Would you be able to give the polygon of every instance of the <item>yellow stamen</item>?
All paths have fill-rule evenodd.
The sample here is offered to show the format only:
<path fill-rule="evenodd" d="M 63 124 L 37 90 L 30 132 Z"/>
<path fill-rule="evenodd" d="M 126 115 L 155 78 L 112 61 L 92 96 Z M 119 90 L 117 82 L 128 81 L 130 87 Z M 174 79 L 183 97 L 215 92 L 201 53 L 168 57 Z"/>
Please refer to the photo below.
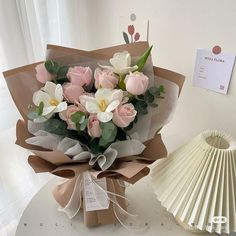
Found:
<path fill-rule="evenodd" d="M 106 110 L 107 106 L 107 104 L 105 100 L 100 100 L 99 105 L 100 110 L 103 112 Z"/>
<path fill-rule="evenodd" d="M 49 102 L 50 105 L 52 106 L 56 106 L 60 103 L 55 99 L 51 99 Z"/>

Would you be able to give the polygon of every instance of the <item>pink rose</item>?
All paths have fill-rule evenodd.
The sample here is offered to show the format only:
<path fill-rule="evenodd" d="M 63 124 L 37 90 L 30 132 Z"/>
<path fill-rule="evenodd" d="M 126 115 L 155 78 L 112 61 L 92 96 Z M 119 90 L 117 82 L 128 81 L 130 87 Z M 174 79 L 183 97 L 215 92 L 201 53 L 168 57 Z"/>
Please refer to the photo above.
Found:
<path fill-rule="evenodd" d="M 81 110 L 76 106 L 74 105 L 71 105 L 67 107 L 67 109 L 59 113 L 59 117 L 63 120 L 66 121 L 67 125 L 68 125 L 68 129 L 70 129 L 77 130 L 74 122 L 71 121 L 71 116 L 76 112 Z"/>
<path fill-rule="evenodd" d="M 102 88 L 114 89 L 117 85 L 119 80 L 118 76 L 115 75 L 112 71 L 107 69 L 103 70 L 102 70 L 99 68 L 97 68 L 94 73 L 95 82 L 95 86 L 97 89 Z"/>
<path fill-rule="evenodd" d="M 88 67 L 77 66 L 73 67 L 70 67 L 67 73 L 67 77 L 70 81 L 72 84 L 77 85 L 83 86 L 85 85 L 89 85 L 91 83 L 92 77 L 92 70 Z"/>
<path fill-rule="evenodd" d="M 84 93 L 84 89 L 79 85 L 75 85 L 71 83 L 64 83 L 63 86 L 63 94 L 66 100 L 71 103 L 75 103 L 75 100 L 78 100 L 80 96 Z"/>
<path fill-rule="evenodd" d="M 92 114 L 94 115 L 91 115 L 89 116 L 87 128 L 88 128 L 88 134 L 92 137 L 96 138 L 97 136 L 97 138 L 101 136 L 102 135 L 102 131 L 99 124 L 99 120 L 98 120 L 96 115 Z"/>
<path fill-rule="evenodd" d="M 38 81 L 44 84 L 48 81 L 51 81 L 54 77 L 54 75 L 50 74 L 47 70 L 44 64 L 45 63 L 40 63 L 42 64 L 38 64 L 35 68 L 36 72 L 36 77 Z"/>
<path fill-rule="evenodd" d="M 149 79 L 149 78 L 142 73 L 140 72 L 134 72 L 136 73 L 131 73 L 125 77 L 126 90 L 130 93 L 134 95 L 140 95 L 145 93 L 148 87 Z"/>
<path fill-rule="evenodd" d="M 113 120 L 112 118 L 113 123 L 119 127 L 123 128 L 128 126 L 135 118 L 135 117 L 137 114 L 137 112 L 134 107 L 133 104 L 129 103 L 125 103 L 127 104 L 120 105 L 118 108 L 117 107 L 113 113 Z"/>

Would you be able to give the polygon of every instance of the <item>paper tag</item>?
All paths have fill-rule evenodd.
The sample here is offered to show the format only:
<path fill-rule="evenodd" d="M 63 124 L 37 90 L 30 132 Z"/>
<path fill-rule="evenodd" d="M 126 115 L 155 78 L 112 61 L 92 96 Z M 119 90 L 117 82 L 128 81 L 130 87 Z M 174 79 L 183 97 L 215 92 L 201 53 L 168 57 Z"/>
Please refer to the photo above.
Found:
<path fill-rule="evenodd" d="M 230 80 L 234 64 L 235 56 L 234 54 L 224 53 L 222 53 L 216 54 L 209 50 L 206 50 L 200 49 L 198 50 L 197 51 L 197 56 L 195 68 L 193 81 L 193 85 L 212 90 L 221 93 L 225 94 L 227 93 Z"/>
<path fill-rule="evenodd" d="M 85 210 L 88 211 L 93 211 L 107 209 L 109 208 L 109 200 L 106 193 L 107 189 L 107 187 L 106 178 L 96 179 L 92 179 L 92 176 L 87 172 L 86 171 L 83 175 L 84 192 Z"/>

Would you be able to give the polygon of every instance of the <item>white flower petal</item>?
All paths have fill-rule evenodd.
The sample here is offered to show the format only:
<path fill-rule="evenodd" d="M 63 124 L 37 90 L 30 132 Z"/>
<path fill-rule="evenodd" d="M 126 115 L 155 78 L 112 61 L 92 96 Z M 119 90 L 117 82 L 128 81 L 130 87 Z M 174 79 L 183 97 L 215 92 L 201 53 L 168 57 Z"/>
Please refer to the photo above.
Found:
<path fill-rule="evenodd" d="M 121 102 L 123 98 L 124 94 L 124 92 L 120 89 L 115 89 L 117 90 L 113 90 L 112 99 L 112 101 L 117 100 Z"/>
<path fill-rule="evenodd" d="M 128 53 L 126 53 L 125 58 L 126 63 L 126 67 L 130 67 L 131 63 L 131 55 Z"/>
<path fill-rule="evenodd" d="M 56 87 L 54 94 L 54 96 L 58 101 L 59 102 L 63 101 L 63 90 L 61 85 L 59 84 L 57 84 Z"/>
<path fill-rule="evenodd" d="M 114 90 L 105 88 L 101 88 L 103 89 L 98 89 L 96 93 L 95 94 L 95 98 L 97 101 L 100 100 L 104 100 L 111 101 L 112 97 L 112 94 Z"/>
<path fill-rule="evenodd" d="M 129 74 L 127 73 L 132 72 L 138 69 L 138 66 L 136 65 L 131 67 L 126 67 L 122 69 L 121 74 Z"/>
<path fill-rule="evenodd" d="M 105 65 L 102 65 L 98 64 L 101 68 L 106 69 L 108 69 L 114 72 L 114 67 Z"/>
<path fill-rule="evenodd" d="M 33 103 L 37 106 L 39 106 L 40 102 L 43 102 L 44 104 L 44 106 L 48 106 L 50 99 L 51 99 L 49 95 L 46 93 L 40 90 L 38 91 L 36 91 L 33 95 L 33 99 L 32 97 Z"/>
<path fill-rule="evenodd" d="M 49 94 L 50 97 L 54 98 L 55 94 L 56 87 L 57 85 L 55 83 L 48 81 L 42 89 L 44 91 L 48 94 Z"/>
<path fill-rule="evenodd" d="M 91 102 L 86 102 L 85 106 L 86 110 L 90 113 L 96 113 L 100 112 L 100 109 L 98 104 L 96 103 L 98 102 L 93 102 L 95 101 Z"/>
<path fill-rule="evenodd" d="M 113 111 L 116 107 L 119 107 L 117 106 L 121 103 L 120 102 L 119 100 L 114 100 L 116 101 L 112 101 L 107 107 L 105 111 L 105 112 L 109 112 Z"/>
<path fill-rule="evenodd" d="M 80 103 L 85 107 L 86 106 L 86 102 L 96 102 L 96 99 L 93 97 L 85 95 L 81 95 L 79 98 Z"/>
<path fill-rule="evenodd" d="M 54 113 L 57 112 L 61 112 L 67 109 L 67 103 L 66 102 L 62 102 L 60 103 L 59 103 L 54 111 Z"/>
<path fill-rule="evenodd" d="M 52 112 L 56 109 L 56 106 L 47 106 L 49 107 L 44 107 L 43 109 L 42 116 L 45 116 Z"/>
<path fill-rule="evenodd" d="M 108 122 L 112 119 L 113 115 L 113 113 L 109 112 L 99 112 L 97 115 L 98 120 L 104 123 Z"/>

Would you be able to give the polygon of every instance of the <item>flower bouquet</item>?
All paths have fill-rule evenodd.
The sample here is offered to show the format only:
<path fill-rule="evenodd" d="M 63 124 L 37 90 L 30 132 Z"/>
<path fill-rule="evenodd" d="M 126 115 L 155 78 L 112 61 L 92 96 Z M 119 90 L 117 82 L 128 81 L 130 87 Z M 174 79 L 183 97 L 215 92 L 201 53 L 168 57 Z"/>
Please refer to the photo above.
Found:
<path fill-rule="evenodd" d="M 112 223 L 118 220 L 124 225 L 128 225 L 129 214 L 126 210 L 124 187 L 123 181 L 133 184 L 149 173 L 148 165 L 160 158 L 166 156 L 166 149 L 158 132 L 170 119 L 176 104 L 184 79 L 182 75 L 164 69 L 153 67 L 150 55 L 152 49 L 145 41 L 133 44 L 123 45 L 97 50 L 91 52 L 61 47 L 48 44 L 46 61 L 33 64 L 4 72 L 5 78 L 14 101 L 23 118 L 17 122 L 16 131 L 17 138 L 16 143 L 22 147 L 30 150 L 33 154 L 28 157 L 28 162 L 36 173 L 47 172 L 69 179 L 55 187 L 53 194 L 60 207 L 70 218 L 74 217 L 81 208 L 83 208 L 85 225 L 89 226 Z"/>

